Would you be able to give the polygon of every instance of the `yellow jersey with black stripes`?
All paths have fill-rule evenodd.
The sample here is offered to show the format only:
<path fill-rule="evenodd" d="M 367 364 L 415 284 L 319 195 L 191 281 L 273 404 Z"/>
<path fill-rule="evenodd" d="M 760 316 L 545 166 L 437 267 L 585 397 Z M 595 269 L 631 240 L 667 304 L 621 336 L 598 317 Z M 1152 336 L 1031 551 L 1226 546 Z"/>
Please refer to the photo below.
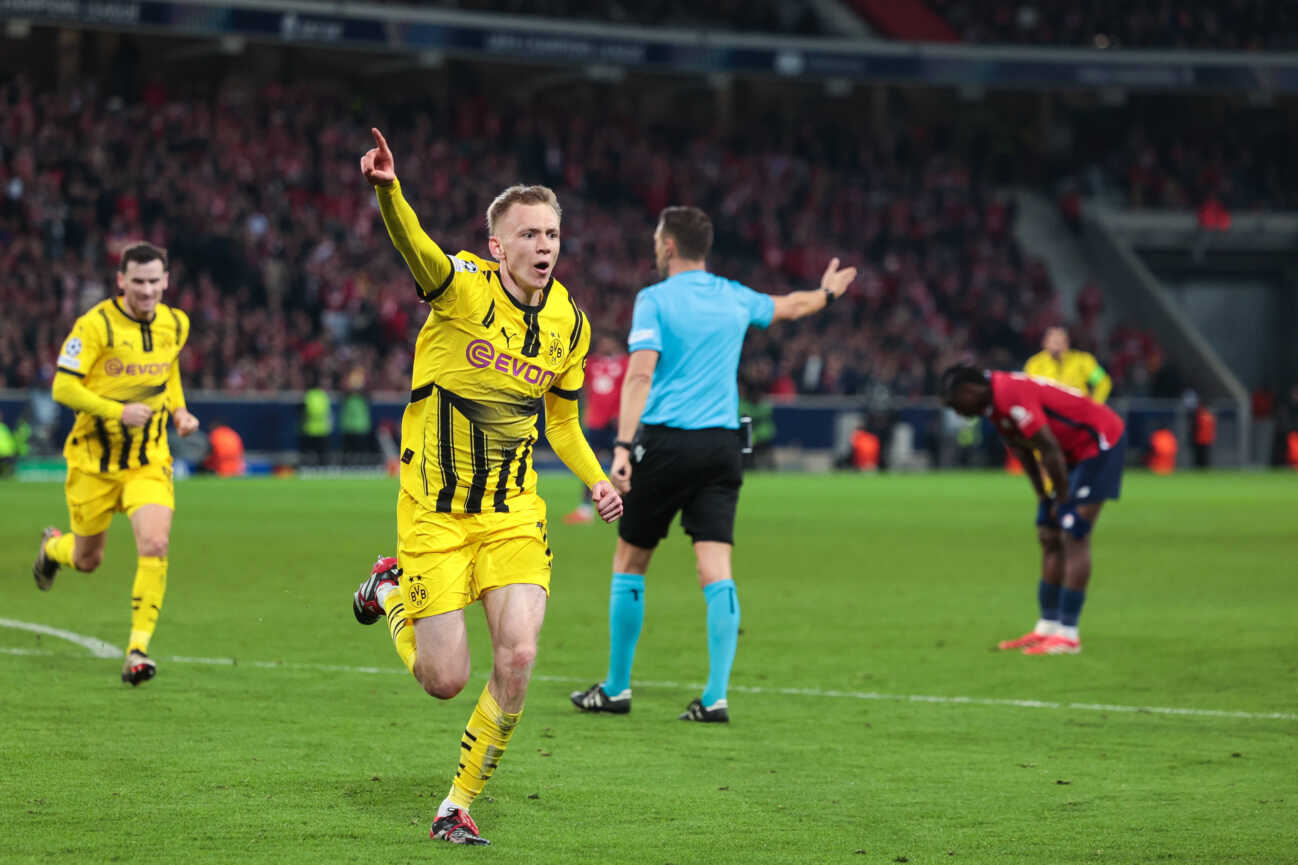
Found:
<path fill-rule="evenodd" d="M 189 320 L 184 311 L 159 303 L 151 320 L 136 319 L 125 310 L 119 298 L 111 298 L 94 306 L 77 320 L 60 351 L 54 385 L 55 398 L 76 410 L 75 422 L 65 442 L 64 453 L 69 466 L 92 472 L 109 472 L 164 462 L 171 459 L 165 428 L 174 410 L 185 407 L 177 358 L 189 335 Z M 145 403 L 154 413 L 143 427 L 129 428 L 120 421 L 123 405 L 134 402 Z"/>
<path fill-rule="evenodd" d="M 392 239 L 414 274 L 420 296 L 431 308 L 417 339 L 413 364 L 411 397 L 402 422 L 401 486 L 429 509 L 447 513 L 507 513 L 514 498 L 534 494 L 537 486 L 532 452 L 538 437 L 538 420 L 547 392 L 573 401 L 579 397 L 590 340 L 588 320 L 562 284 L 551 278 L 538 304 L 529 307 L 513 297 L 501 283 L 498 264 L 468 252 L 447 255 L 425 234 L 396 186 L 378 189 L 380 208 Z"/>
<path fill-rule="evenodd" d="M 1059 359 L 1044 350 L 1030 357 L 1023 368 L 1026 374 L 1047 379 L 1081 391 L 1098 403 L 1105 403 L 1112 387 L 1112 380 L 1094 356 L 1088 352 L 1077 350 L 1064 351 Z"/>

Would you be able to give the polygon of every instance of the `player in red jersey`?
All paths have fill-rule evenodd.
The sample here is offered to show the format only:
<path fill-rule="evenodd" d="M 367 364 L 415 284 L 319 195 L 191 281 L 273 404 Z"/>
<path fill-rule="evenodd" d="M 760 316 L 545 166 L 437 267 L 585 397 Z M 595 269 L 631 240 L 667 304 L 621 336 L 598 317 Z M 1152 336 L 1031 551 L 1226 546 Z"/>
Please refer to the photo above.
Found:
<path fill-rule="evenodd" d="M 1039 500 L 1036 523 L 1042 550 L 1042 573 L 1038 594 L 1041 616 L 1033 630 L 1019 638 L 999 643 L 1001 649 L 1022 649 L 1025 654 L 1077 654 L 1081 649 L 1077 626 L 1091 572 L 1089 536 L 1105 499 L 1119 499 L 1126 448 L 1125 424 L 1115 412 L 1074 389 L 1022 373 L 986 372 L 964 364 L 948 368 L 942 375 L 940 390 L 943 402 L 965 417 L 986 416 L 1023 465 Z M 1041 480 L 1043 472 L 1050 478 L 1055 495 L 1048 494 Z"/>
<path fill-rule="evenodd" d="M 595 350 L 588 356 L 586 370 L 586 400 L 584 422 L 587 439 L 595 453 L 606 463 L 610 461 L 613 443 L 617 435 L 617 422 L 623 381 L 627 370 L 628 356 L 617 340 L 603 335 L 597 340 Z M 583 487 L 583 497 L 578 508 L 564 517 L 566 525 L 593 522 L 594 512 L 589 491 Z"/>

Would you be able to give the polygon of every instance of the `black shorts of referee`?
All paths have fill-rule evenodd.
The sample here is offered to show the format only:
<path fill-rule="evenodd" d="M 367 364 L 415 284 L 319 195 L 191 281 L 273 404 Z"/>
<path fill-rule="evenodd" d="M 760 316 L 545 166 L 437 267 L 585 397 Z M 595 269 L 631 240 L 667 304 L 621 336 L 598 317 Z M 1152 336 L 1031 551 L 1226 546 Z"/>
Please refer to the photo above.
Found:
<path fill-rule="evenodd" d="M 682 526 L 695 543 L 706 541 L 733 544 L 735 514 L 743 474 L 739 431 L 725 428 L 687 430 L 657 425 L 644 425 L 632 451 L 631 490 L 623 499 L 624 512 L 619 524 L 619 538 L 639 548 L 653 549 L 668 533 L 672 521 L 679 511 Z"/>

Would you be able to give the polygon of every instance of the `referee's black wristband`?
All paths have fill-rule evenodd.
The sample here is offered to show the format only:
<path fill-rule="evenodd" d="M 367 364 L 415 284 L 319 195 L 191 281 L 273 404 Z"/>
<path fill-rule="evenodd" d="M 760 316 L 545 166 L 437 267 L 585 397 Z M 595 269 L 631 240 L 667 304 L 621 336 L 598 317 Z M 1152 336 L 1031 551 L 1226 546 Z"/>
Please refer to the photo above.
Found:
<path fill-rule="evenodd" d="M 835 301 L 837 297 L 829 288 L 822 286 L 821 289 L 824 293 L 826 298 L 825 305 L 827 307 Z"/>
<path fill-rule="evenodd" d="M 612 445 L 613 449 L 623 448 L 629 451 L 629 452 L 633 450 L 633 445 L 631 442 L 620 440 L 615 440 Z"/>

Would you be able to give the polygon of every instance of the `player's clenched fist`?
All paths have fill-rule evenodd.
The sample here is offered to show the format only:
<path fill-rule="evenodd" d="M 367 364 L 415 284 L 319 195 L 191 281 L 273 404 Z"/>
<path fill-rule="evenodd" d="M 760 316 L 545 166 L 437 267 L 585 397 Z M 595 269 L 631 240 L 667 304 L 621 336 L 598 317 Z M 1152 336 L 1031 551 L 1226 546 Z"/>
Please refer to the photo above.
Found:
<path fill-rule="evenodd" d="M 366 180 L 373 186 L 389 186 L 396 180 L 394 160 L 391 152 L 381 132 L 376 127 L 371 129 L 376 146 L 365 153 L 361 160 L 361 170 Z"/>
<path fill-rule="evenodd" d="M 599 481 L 592 488 L 592 501 L 600 517 L 607 523 L 611 523 L 621 516 L 623 509 L 622 501 L 620 496 L 608 481 Z"/>

